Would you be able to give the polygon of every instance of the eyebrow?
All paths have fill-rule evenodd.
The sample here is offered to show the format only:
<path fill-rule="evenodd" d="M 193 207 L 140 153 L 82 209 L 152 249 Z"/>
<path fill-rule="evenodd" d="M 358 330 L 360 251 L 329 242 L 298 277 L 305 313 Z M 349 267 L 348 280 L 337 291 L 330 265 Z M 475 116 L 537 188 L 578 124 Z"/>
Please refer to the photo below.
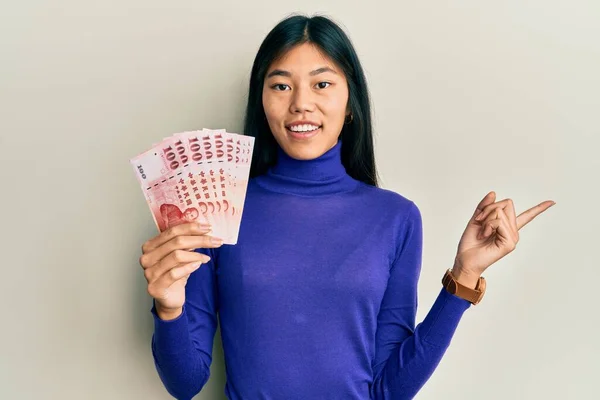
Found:
<path fill-rule="evenodd" d="M 277 69 L 276 69 L 269 73 L 265 79 L 267 79 L 274 76 L 282 76 L 291 77 L 291 73 L 285 70 Z M 326 72 L 331 72 L 335 74 L 337 74 L 338 73 L 331 68 L 329 67 L 322 67 L 317 69 L 310 72 L 309 75 L 312 76 Z"/>

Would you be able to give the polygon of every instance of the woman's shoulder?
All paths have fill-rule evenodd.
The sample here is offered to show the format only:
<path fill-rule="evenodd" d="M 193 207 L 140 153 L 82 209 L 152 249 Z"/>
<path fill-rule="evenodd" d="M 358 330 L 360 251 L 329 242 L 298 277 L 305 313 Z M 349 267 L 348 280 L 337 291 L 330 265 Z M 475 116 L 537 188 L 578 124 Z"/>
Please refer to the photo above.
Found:
<path fill-rule="evenodd" d="M 376 202 L 381 206 L 394 212 L 407 212 L 411 210 L 413 206 L 416 207 L 415 201 L 404 194 L 402 194 L 393 190 L 369 185 L 363 182 L 360 182 L 360 189 L 365 196 Z"/>

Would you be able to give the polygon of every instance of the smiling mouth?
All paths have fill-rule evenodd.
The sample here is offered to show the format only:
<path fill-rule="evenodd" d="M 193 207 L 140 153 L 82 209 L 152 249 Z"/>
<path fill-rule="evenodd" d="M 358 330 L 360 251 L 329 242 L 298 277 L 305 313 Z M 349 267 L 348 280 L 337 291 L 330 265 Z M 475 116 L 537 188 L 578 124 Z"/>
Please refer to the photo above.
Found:
<path fill-rule="evenodd" d="M 316 129 L 304 131 L 299 131 L 293 130 L 286 126 L 286 130 L 293 133 L 298 134 L 309 134 L 318 130 L 322 128 L 322 125 L 321 125 L 316 128 Z"/>
<path fill-rule="evenodd" d="M 286 127 L 286 129 L 288 136 L 294 140 L 307 140 L 319 134 L 322 130 L 322 125 L 316 129 L 308 131 L 294 131 Z"/>

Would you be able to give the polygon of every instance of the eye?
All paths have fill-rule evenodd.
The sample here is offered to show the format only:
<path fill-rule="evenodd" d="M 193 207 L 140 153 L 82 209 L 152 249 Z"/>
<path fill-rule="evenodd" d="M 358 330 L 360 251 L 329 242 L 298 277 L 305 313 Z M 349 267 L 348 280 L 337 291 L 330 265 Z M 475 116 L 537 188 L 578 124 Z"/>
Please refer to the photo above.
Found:
<path fill-rule="evenodd" d="M 274 84 L 276 85 L 272 85 L 271 88 L 275 89 L 277 91 L 282 91 L 275 88 L 283 86 L 287 86 L 289 85 L 281 84 Z"/>
<path fill-rule="evenodd" d="M 326 84 L 331 85 L 331 84 L 332 83 L 328 82 L 322 81 L 324 82 L 320 82 L 316 85 Z M 323 89 L 327 87 L 319 87 Z"/>

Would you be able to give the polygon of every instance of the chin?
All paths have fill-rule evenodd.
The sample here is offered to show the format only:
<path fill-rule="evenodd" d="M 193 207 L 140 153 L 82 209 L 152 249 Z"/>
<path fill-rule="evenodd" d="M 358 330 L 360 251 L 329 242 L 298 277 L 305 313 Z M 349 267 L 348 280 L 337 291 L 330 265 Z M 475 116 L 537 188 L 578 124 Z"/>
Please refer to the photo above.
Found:
<path fill-rule="evenodd" d="M 286 141 L 284 151 L 291 157 L 298 160 L 307 160 L 314 159 L 319 157 L 329 150 L 333 145 L 329 146 L 328 144 L 324 143 L 314 142 L 316 143 L 302 143 Z"/>
<path fill-rule="evenodd" d="M 293 149 L 292 151 L 287 154 L 296 159 L 299 160 L 309 160 L 314 159 L 320 156 L 324 152 L 320 152 L 313 149 L 304 149 L 296 150 L 298 149 Z"/>

